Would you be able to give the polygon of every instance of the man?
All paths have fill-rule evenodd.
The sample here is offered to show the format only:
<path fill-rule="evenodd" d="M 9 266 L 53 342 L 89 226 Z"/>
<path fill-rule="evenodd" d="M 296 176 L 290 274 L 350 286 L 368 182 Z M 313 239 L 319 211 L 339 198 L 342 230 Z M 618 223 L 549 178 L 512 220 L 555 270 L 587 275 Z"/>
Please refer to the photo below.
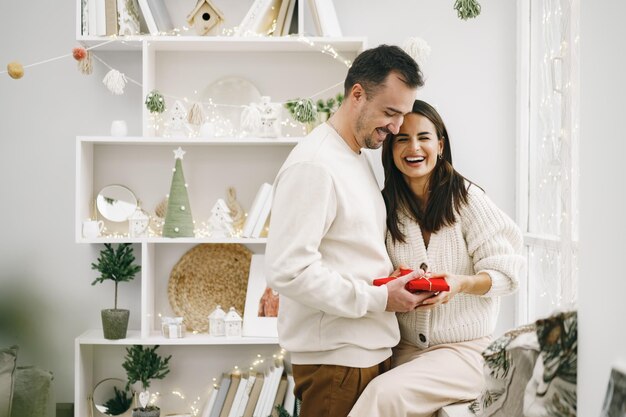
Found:
<path fill-rule="evenodd" d="M 296 396 L 302 400 L 300 417 L 345 417 L 369 381 L 389 368 L 391 348 L 399 342 L 399 330 L 394 312 L 413 310 L 427 296 L 410 294 L 403 285 L 416 275 L 411 274 L 380 287 L 371 286 L 374 278 L 388 276 L 393 269 L 385 247 L 386 222 L 385 205 L 373 173 L 361 148 L 378 149 L 388 135 L 397 133 L 406 113 L 411 111 L 417 88 L 423 85 L 422 73 L 414 60 L 398 47 L 382 45 L 359 54 L 349 70 L 344 84 L 345 97 L 341 106 L 328 122 L 319 126 L 294 148 L 276 177 L 270 231 L 266 248 L 266 277 L 269 285 L 281 295 L 278 323 L 280 344 L 291 354 Z"/>

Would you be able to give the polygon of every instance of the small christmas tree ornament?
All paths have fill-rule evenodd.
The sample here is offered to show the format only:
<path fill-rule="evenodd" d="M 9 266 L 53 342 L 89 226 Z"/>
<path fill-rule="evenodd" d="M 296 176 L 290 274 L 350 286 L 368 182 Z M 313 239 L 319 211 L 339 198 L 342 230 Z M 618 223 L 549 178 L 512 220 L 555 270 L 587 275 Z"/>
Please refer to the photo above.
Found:
<path fill-rule="evenodd" d="M 230 307 L 229 311 L 224 319 L 225 327 L 225 333 L 226 337 L 242 337 L 242 318 L 237 312 L 234 307 Z"/>
<path fill-rule="evenodd" d="M 168 115 L 164 135 L 165 137 L 180 136 L 188 137 L 193 132 L 187 122 L 187 111 L 182 101 L 176 100 L 172 109 L 168 111 Z"/>
<path fill-rule="evenodd" d="M 419 37 L 410 37 L 405 40 L 402 46 L 402 49 L 415 60 L 418 65 L 422 68 L 430 54 L 431 49 L 428 43 L 423 39 Z"/>
<path fill-rule="evenodd" d="M 226 313 L 222 310 L 220 305 L 217 305 L 216 309 L 208 316 L 209 324 L 209 336 L 225 336 L 225 321 Z"/>
<path fill-rule="evenodd" d="M 280 136 L 281 132 L 280 118 L 281 108 L 280 104 L 276 103 L 271 103 L 271 100 L 269 96 L 261 96 L 261 102 L 258 106 L 261 117 L 260 120 L 260 125 L 258 135 L 261 137 L 276 137 Z"/>
<path fill-rule="evenodd" d="M 194 228 L 187 190 L 187 186 L 185 182 L 182 165 L 182 160 L 185 153 L 180 147 L 174 151 L 175 159 L 175 166 L 169 196 L 167 211 L 165 221 L 163 228 L 163 236 L 172 238 L 181 237 L 194 237 Z"/>
<path fill-rule="evenodd" d="M 211 237 L 232 237 L 234 234 L 234 230 L 232 225 L 233 221 L 230 215 L 230 211 L 223 199 L 218 199 L 216 203 L 211 210 L 211 215 L 208 221 L 209 232 Z"/>
<path fill-rule="evenodd" d="M 24 69 L 21 63 L 20 63 L 16 61 L 12 61 L 14 62 L 10 62 L 7 66 L 7 71 L 9 76 L 14 79 L 19 79 L 23 77 L 24 73 Z"/>
<path fill-rule="evenodd" d="M 87 51 L 85 48 L 81 47 L 74 47 L 72 51 L 73 58 L 77 61 L 81 61 L 87 57 Z"/>
<path fill-rule="evenodd" d="M 92 54 L 90 51 L 86 51 L 86 56 L 82 59 L 78 61 L 78 68 L 82 75 L 90 75 L 93 71 L 93 65 Z"/>
<path fill-rule="evenodd" d="M 454 5 L 454 9 L 457 10 L 458 16 L 460 19 L 465 20 L 472 18 L 476 18 L 481 12 L 481 7 L 477 0 L 456 0 Z"/>
<path fill-rule="evenodd" d="M 124 74 L 112 68 L 105 76 L 102 81 L 110 92 L 116 95 L 122 95 L 124 92 L 124 90 L 127 80 Z"/>
<path fill-rule="evenodd" d="M 163 95 L 159 91 L 155 89 L 150 92 L 146 97 L 145 104 L 149 112 L 154 113 L 162 113 L 166 110 L 165 101 Z"/>

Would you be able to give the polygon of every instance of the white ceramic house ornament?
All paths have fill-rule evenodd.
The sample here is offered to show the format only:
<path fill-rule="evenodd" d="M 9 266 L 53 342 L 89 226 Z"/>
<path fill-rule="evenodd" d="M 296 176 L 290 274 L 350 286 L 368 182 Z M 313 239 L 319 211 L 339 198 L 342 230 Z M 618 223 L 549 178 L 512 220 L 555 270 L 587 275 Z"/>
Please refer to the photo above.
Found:
<path fill-rule="evenodd" d="M 226 313 L 222 310 L 220 305 L 217 305 L 216 309 L 208 316 L 209 324 L 209 336 L 225 336 L 225 321 Z"/>
<path fill-rule="evenodd" d="M 138 237 L 146 237 L 150 220 L 150 219 L 146 212 L 138 205 L 135 211 L 130 215 L 128 219 L 129 223 L 129 236 L 133 238 Z"/>
<path fill-rule="evenodd" d="M 221 11 L 213 4 L 211 0 L 198 0 L 196 5 L 192 11 L 187 17 L 187 21 L 189 25 L 194 27 L 197 35 L 216 35 L 220 24 L 224 22 L 224 17 Z"/>
<path fill-rule="evenodd" d="M 281 105 L 278 103 L 272 103 L 269 96 L 261 96 L 261 103 L 257 105 L 260 112 L 260 124 L 258 134 L 261 137 L 271 138 L 280 136 L 281 132 L 280 116 L 281 110 Z"/>
<path fill-rule="evenodd" d="M 230 307 L 229 311 L 226 315 L 224 320 L 225 324 L 225 331 L 226 337 L 242 337 L 242 318 L 237 312 L 234 307 Z"/>

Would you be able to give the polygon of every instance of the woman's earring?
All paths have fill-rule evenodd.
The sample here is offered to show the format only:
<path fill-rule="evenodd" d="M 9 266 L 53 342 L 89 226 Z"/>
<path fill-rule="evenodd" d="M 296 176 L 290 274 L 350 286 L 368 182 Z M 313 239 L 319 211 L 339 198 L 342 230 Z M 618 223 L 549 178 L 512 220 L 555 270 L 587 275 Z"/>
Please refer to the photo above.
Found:
<path fill-rule="evenodd" d="M 439 153 L 438 155 L 438 159 L 441 160 L 443 159 L 443 157 L 442 153 Z"/>

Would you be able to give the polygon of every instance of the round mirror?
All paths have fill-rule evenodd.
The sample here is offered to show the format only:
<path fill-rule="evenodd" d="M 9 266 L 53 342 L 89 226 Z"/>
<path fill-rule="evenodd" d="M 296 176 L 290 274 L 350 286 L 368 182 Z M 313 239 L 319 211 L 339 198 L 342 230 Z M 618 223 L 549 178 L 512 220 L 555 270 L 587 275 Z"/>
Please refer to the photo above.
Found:
<path fill-rule="evenodd" d="M 96 200 L 96 203 L 98 210 L 102 216 L 108 220 L 115 222 L 121 222 L 126 221 L 131 214 L 133 214 L 137 206 L 137 199 L 131 190 L 121 185 L 110 185 L 103 188 L 99 193 Z"/>
<path fill-rule="evenodd" d="M 132 407 L 132 393 L 125 390 L 125 382 L 117 378 L 109 378 L 101 381 L 95 386 L 92 395 L 95 415 L 102 416 L 119 416 L 128 412 Z"/>

